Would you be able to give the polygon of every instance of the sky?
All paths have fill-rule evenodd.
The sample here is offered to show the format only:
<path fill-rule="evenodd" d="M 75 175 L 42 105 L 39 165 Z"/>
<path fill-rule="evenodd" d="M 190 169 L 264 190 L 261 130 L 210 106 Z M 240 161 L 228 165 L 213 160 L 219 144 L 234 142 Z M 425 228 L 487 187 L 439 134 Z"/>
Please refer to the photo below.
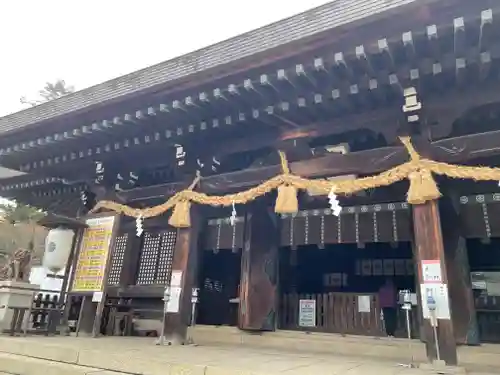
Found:
<path fill-rule="evenodd" d="M 63 79 L 78 90 L 100 83 L 215 43 L 329 2 L 328 0 L 253 0 L 249 1 L 237 0 L 91 0 L 83 1 L 43 0 L 25 0 L 7 1 L 0 1 L 0 50 L 0 117 L 26 108 L 20 102 L 20 97 L 25 96 L 29 99 L 36 99 L 38 91 L 48 82 Z"/>

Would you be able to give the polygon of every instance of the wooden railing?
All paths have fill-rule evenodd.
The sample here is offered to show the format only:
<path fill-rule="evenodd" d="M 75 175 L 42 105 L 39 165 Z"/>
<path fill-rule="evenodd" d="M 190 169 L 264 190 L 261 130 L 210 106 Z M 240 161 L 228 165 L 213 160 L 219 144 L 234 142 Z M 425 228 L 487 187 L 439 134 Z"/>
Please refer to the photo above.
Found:
<path fill-rule="evenodd" d="M 380 318 L 380 310 L 378 296 L 374 294 L 336 293 L 325 293 L 323 294 L 285 294 L 281 300 L 280 313 L 280 329 L 300 329 L 310 331 L 375 336 L 385 336 L 383 324 Z M 299 327 L 299 299 L 311 299 L 316 301 L 316 327 L 306 328 Z M 397 336 L 406 337 L 406 320 L 403 312 L 399 309 L 398 316 L 398 327 Z M 358 302 L 361 295 L 369 296 L 370 300 L 370 312 L 359 312 Z M 415 318 L 417 315 L 416 309 L 412 309 L 412 336 L 418 336 L 418 324 Z"/>

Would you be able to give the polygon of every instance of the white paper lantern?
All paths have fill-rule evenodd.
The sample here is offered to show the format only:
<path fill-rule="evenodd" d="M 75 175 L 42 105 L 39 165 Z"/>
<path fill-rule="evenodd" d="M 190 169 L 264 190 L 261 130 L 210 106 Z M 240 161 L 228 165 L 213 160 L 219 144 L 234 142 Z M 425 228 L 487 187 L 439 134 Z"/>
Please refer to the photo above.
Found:
<path fill-rule="evenodd" d="M 45 241 L 45 251 L 43 261 L 43 266 L 55 274 L 66 267 L 71 250 L 74 234 L 74 230 L 60 228 L 56 228 L 49 231 Z"/>

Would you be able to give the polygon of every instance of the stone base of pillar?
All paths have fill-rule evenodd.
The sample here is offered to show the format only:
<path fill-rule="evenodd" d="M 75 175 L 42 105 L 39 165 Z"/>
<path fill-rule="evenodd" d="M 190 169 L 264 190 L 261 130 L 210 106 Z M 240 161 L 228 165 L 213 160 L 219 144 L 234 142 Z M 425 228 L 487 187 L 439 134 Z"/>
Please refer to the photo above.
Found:
<path fill-rule="evenodd" d="M 29 309 L 32 305 L 35 291 L 40 288 L 39 285 L 31 284 L 28 282 L 7 280 L 5 281 L 0 281 L 0 329 L 3 330 L 10 328 L 14 312 L 13 307 Z M 25 313 L 23 325 L 29 317 Z"/>
<path fill-rule="evenodd" d="M 444 361 L 435 360 L 431 363 L 424 363 L 419 366 L 420 369 L 434 373 L 441 374 L 459 375 L 466 374 L 466 370 L 464 368 L 457 366 L 447 366 Z"/>
<path fill-rule="evenodd" d="M 156 342 L 156 345 L 163 346 L 173 346 L 190 345 L 194 345 L 194 341 L 192 337 L 188 336 L 187 338 L 182 337 L 181 335 L 173 334 L 172 335 L 166 336 L 160 336 Z"/>

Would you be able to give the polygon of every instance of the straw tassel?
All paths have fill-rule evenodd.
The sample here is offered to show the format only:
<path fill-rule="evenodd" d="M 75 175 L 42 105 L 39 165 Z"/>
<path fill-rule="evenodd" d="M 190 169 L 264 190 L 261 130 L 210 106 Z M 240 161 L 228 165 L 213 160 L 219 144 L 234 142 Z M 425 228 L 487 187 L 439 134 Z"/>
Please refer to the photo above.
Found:
<path fill-rule="evenodd" d="M 439 190 L 430 170 L 424 169 L 418 167 L 407 176 L 410 183 L 410 187 L 407 194 L 407 201 L 411 204 L 422 204 L 432 200 L 438 199 L 442 196 Z M 410 156 L 411 162 L 415 165 L 422 160 L 421 157 L 414 147 L 409 137 L 400 137 L 401 140 Z"/>
<path fill-rule="evenodd" d="M 278 192 L 275 207 L 275 212 L 278 214 L 293 214 L 298 212 L 299 208 L 298 200 L 297 196 L 298 192 L 295 187 L 285 182 L 285 183 L 277 188 Z M 279 155 L 280 157 L 282 170 L 285 177 L 290 175 L 290 171 L 286 157 L 285 153 L 279 150 Z"/>
<path fill-rule="evenodd" d="M 191 202 L 187 199 L 181 199 L 181 200 L 175 204 L 172 214 L 168 222 L 172 226 L 178 228 L 189 228 L 191 225 L 190 213 L 191 207 Z M 193 181 L 186 190 L 192 191 L 199 182 L 201 178 L 200 171 L 196 171 L 196 175 Z"/>
<path fill-rule="evenodd" d="M 283 185 L 278 187 L 278 193 L 275 206 L 275 212 L 279 214 L 290 214 L 297 213 L 299 208 L 298 205 L 297 193 L 297 189 L 293 186 L 287 185 Z"/>
<path fill-rule="evenodd" d="M 190 200 L 182 200 L 175 205 L 171 216 L 168 222 L 171 226 L 178 228 L 187 228 L 191 226 L 190 214 L 191 204 Z"/>
<path fill-rule="evenodd" d="M 410 187 L 407 194 L 407 199 L 408 203 L 413 204 L 423 204 L 429 201 L 433 200 L 438 199 L 442 196 L 433 177 L 431 172 L 427 170 L 419 170 L 413 172 L 409 174 L 408 178 L 410 182 Z"/>

